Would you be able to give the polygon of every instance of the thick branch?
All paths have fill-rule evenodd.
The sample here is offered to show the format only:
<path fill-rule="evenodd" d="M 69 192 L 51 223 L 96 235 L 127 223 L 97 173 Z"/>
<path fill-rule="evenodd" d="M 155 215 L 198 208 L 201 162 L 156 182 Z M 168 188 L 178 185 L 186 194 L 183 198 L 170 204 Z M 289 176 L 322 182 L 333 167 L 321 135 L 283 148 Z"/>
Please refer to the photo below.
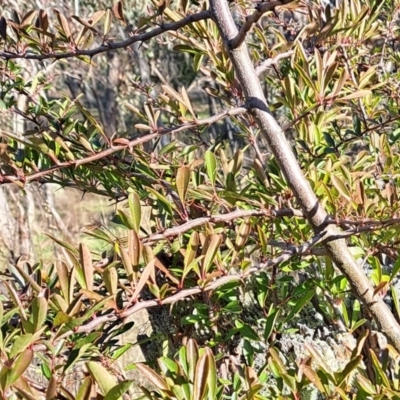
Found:
<path fill-rule="evenodd" d="M 252 106 L 254 115 L 260 128 L 286 179 L 314 230 L 317 234 L 325 230 L 327 237 L 334 236 L 339 233 L 337 227 L 327 224 L 328 217 L 326 212 L 322 207 L 303 174 L 281 128 L 269 110 L 264 94 L 248 53 L 247 47 L 244 42 L 236 48 L 231 48 L 231 43 L 238 35 L 238 31 L 232 17 L 226 0 L 210 0 L 210 6 L 212 17 L 219 29 L 233 64 L 237 79 L 240 84 L 248 102 Z M 335 263 L 348 280 L 354 293 L 371 313 L 376 321 L 380 329 L 387 337 L 397 350 L 400 351 L 400 326 L 387 306 L 380 297 L 374 295 L 374 289 L 364 273 L 350 252 L 344 239 L 324 242 L 324 246 Z"/>
<path fill-rule="evenodd" d="M 276 7 L 284 5 L 292 2 L 295 0 L 273 0 L 258 4 L 255 11 L 250 15 L 246 17 L 245 21 L 237 35 L 232 39 L 230 40 L 229 44 L 231 49 L 238 47 L 245 41 L 247 33 L 249 32 L 253 25 L 259 21 L 259 20 L 266 12 L 274 10 Z"/>

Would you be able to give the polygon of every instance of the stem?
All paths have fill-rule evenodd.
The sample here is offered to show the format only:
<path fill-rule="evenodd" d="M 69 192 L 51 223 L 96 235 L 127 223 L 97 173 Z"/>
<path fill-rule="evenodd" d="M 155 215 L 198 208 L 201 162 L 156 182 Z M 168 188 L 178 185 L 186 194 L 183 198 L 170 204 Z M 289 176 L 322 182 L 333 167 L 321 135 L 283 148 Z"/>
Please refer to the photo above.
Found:
<path fill-rule="evenodd" d="M 241 84 L 243 92 L 262 133 L 265 137 L 269 146 L 277 161 L 289 185 L 309 222 L 312 226 L 316 234 L 322 234 L 326 250 L 336 265 L 348 280 L 353 292 L 370 312 L 377 323 L 382 333 L 386 335 L 397 351 L 400 351 L 400 326 L 387 306 L 379 295 L 374 296 L 373 287 L 360 267 L 348 249 L 345 239 L 326 241 L 331 237 L 340 234 L 339 228 L 328 224 L 328 215 L 321 205 L 301 170 L 292 150 L 287 141 L 281 128 L 269 110 L 262 88 L 249 55 L 245 40 L 236 48 L 231 48 L 231 44 L 238 34 L 238 30 L 234 22 L 226 0 L 210 0 L 210 8 L 212 17 L 220 32 L 234 68 L 237 80 Z"/>

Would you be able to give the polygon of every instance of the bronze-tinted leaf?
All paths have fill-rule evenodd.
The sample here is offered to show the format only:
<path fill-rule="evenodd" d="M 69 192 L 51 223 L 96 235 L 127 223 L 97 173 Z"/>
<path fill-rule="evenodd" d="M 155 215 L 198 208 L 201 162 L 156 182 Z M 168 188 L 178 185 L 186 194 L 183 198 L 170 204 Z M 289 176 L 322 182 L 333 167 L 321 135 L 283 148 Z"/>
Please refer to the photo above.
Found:
<path fill-rule="evenodd" d="M 182 205 L 185 205 L 186 195 L 190 179 L 190 174 L 191 172 L 189 167 L 187 166 L 182 166 L 178 169 L 176 177 L 176 183 L 178 194 L 180 198 Z"/>
<path fill-rule="evenodd" d="M 207 383 L 208 377 L 210 371 L 209 358 L 205 352 L 199 359 L 196 366 L 196 371 L 194 379 L 193 394 L 192 400 L 203 400 L 207 387 Z"/>
<path fill-rule="evenodd" d="M 22 29 L 23 29 L 31 25 L 33 20 L 36 15 L 37 11 L 35 10 L 30 10 L 24 15 L 20 24 Z"/>
<path fill-rule="evenodd" d="M 104 283 L 108 291 L 111 295 L 115 295 L 117 293 L 118 281 L 118 276 L 117 271 L 115 267 L 109 267 L 104 270 L 103 275 Z"/>
<path fill-rule="evenodd" d="M 168 388 L 167 384 L 161 376 L 146 365 L 141 363 L 139 363 L 135 365 L 140 372 L 140 373 L 144 375 L 151 383 L 159 389 L 164 390 L 168 390 Z"/>
<path fill-rule="evenodd" d="M 98 11 L 96 11 L 88 20 L 87 22 L 92 26 L 93 26 L 105 15 L 106 11 L 102 10 Z"/>
<path fill-rule="evenodd" d="M 65 35 L 69 42 L 71 42 L 72 36 L 71 38 L 71 33 L 69 25 L 67 20 L 65 16 L 61 14 L 58 10 L 54 10 L 54 11 L 57 15 L 57 19 L 59 23 L 61 29 Z"/>
<path fill-rule="evenodd" d="M 133 294 L 132 295 L 132 300 L 136 300 L 150 276 L 154 274 L 155 263 L 155 259 L 154 259 L 145 267 L 136 286 Z"/>
<path fill-rule="evenodd" d="M 43 32 L 47 32 L 49 25 L 48 16 L 46 11 L 40 8 L 39 13 L 36 23 L 36 27 L 40 28 Z"/>
<path fill-rule="evenodd" d="M 125 26 L 126 26 L 126 21 L 124 15 L 123 6 L 122 1 L 119 1 L 113 5 L 112 10 L 116 18 Z"/>

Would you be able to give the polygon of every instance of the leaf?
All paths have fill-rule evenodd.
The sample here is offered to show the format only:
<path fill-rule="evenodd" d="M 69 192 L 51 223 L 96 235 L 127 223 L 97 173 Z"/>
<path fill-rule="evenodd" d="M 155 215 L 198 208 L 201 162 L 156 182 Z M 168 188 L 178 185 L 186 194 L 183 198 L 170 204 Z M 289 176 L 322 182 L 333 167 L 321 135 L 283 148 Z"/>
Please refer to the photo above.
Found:
<path fill-rule="evenodd" d="M 148 280 L 151 274 L 154 274 L 155 263 L 155 259 L 154 259 L 145 267 L 136 286 L 133 294 L 132 295 L 132 301 L 138 300 L 137 299 L 137 298 Z"/>
<path fill-rule="evenodd" d="M 68 269 L 67 265 L 62 261 L 57 261 L 56 264 L 56 268 L 57 272 L 58 280 L 60 284 L 64 299 L 67 303 L 68 305 L 71 303 L 72 299 L 72 293 L 70 287 L 70 272 Z"/>
<path fill-rule="evenodd" d="M 54 374 L 49 378 L 50 379 L 49 382 L 46 392 L 46 400 L 52 400 L 56 398 L 57 394 L 57 380 Z M 77 396 L 75 400 L 90 400 L 88 399 L 79 399 Z M 33 398 L 37 399 L 37 397 L 35 397 Z"/>
<path fill-rule="evenodd" d="M 108 291 L 111 295 L 115 295 L 117 293 L 118 281 L 118 275 L 117 271 L 115 267 L 109 267 L 104 270 L 103 275 L 104 283 Z"/>
<path fill-rule="evenodd" d="M 106 13 L 106 11 L 104 10 L 98 10 L 100 11 L 96 11 L 87 21 L 89 25 L 94 26 Z"/>
<path fill-rule="evenodd" d="M 25 334 L 17 337 L 10 351 L 9 356 L 10 359 L 14 358 L 16 355 L 20 353 L 25 351 L 27 347 L 31 345 L 33 340 L 33 335 L 29 333 Z"/>
<path fill-rule="evenodd" d="M 392 270 L 390 276 L 390 282 L 395 278 L 396 278 L 400 270 L 400 254 L 397 259 L 392 268 Z"/>
<path fill-rule="evenodd" d="M 120 248 L 119 246 L 119 251 L 121 258 L 121 260 L 127 275 L 127 277 L 130 282 L 133 281 L 134 276 L 134 272 L 132 262 L 130 257 L 127 251 L 121 246 Z M 130 231 L 133 232 L 135 231 Z"/>
<path fill-rule="evenodd" d="M 15 361 L 12 367 L 8 373 L 7 381 L 10 385 L 14 383 L 19 377 L 23 375 L 23 374 L 31 363 L 33 359 L 33 351 L 30 349 L 26 349 L 25 351 L 21 353 Z"/>
<path fill-rule="evenodd" d="M 0 35 L 5 42 L 7 38 L 7 22 L 5 18 L 3 17 L 1 17 L 0 20 Z"/>
<path fill-rule="evenodd" d="M 87 367 L 90 373 L 100 388 L 103 395 L 104 395 L 116 385 L 117 385 L 117 381 L 115 377 L 105 368 L 98 362 L 91 361 L 87 363 Z"/>
<path fill-rule="evenodd" d="M 105 37 L 109 34 L 111 26 L 112 18 L 112 13 L 110 9 L 107 9 L 106 13 L 106 17 L 104 23 L 104 30 L 103 32 Z"/>
<path fill-rule="evenodd" d="M 41 328 L 47 316 L 48 304 L 47 299 L 43 296 L 39 296 L 41 297 L 35 297 L 32 301 L 32 310 L 33 326 L 34 332 Z"/>
<path fill-rule="evenodd" d="M 131 192 L 128 197 L 128 203 L 131 216 L 133 223 L 133 228 L 137 234 L 140 230 L 141 216 L 141 210 L 140 197 L 135 192 Z"/>
<path fill-rule="evenodd" d="M 253 328 L 239 320 L 235 320 L 235 325 L 236 327 L 239 331 L 242 336 L 251 340 L 258 341 L 260 341 L 260 339 L 256 332 L 255 332 Z"/>
<path fill-rule="evenodd" d="M 129 388 L 132 384 L 132 380 L 125 380 L 119 383 L 109 390 L 104 398 L 104 400 L 117 400 L 121 398 L 123 394 L 127 392 Z"/>
<path fill-rule="evenodd" d="M 382 364 L 375 353 L 373 349 L 369 349 L 370 354 L 373 364 L 374 368 L 377 373 L 377 384 L 383 384 L 383 386 L 389 389 L 391 388 L 391 385 L 389 380 L 385 372 L 382 367 Z"/>
<path fill-rule="evenodd" d="M 216 158 L 213 152 L 207 150 L 205 154 L 205 162 L 206 164 L 207 174 L 210 180 L 213 187 L 215 187 L 216 173 Z"/>
<path fill-rule="evenodd" d="M 347 188 L 343 182 L 340 178 L 334 175 L 331 175 L 331 179 L 332 183 L 338 191 L 346 200 L 351 201 L 351 197 L 349 192 Z"/>
<path fill-rule="evenodd" d="M 208 375 L 210 371 L 209 359 L 206 353 L 204 353 L 197 362 L 193 388 L 193 395 L 192 400 L 203 400 L 207 387 Z"/>
<path fill-rule="evenodd" d="M 209 387 L 208 396 L 209 400 L 213 400 L 217 398 L 217 380 L 218 378 L 216 364 L 213 352 L 212 353 L 211 349 L 208 347 L 205 348 L 205 353 L 208 358 L 208 364 L 209 368 L 208 377 L 208 389 Z"/>
<path fill-rule="evenodd" d="M 315 294 L 315 288 L 311 288 L 313 289 L 308 290 L 300 299 L 296 301 L 295 305 L 292 308 L 289 314 L 286 318 L 286 321 L 289 321 L 303 309 L 310 301 L 313 298 Z"/>
<path fill-rule="evenodd" d="M 93 382 L 91 377 L 87 376 L 83 381 L 80 386 L 75 400 L 90 400 L 91 398 L 91 394 Z"/>
<path fill-rule="evenodd" d="M 264 340 L 268 340 L 270 336 L 273 331 L 275 324 L 280 312 L 279 309 L 274 309 L 272 305 L 267 316 L 266 323 L 264 333 Z"/>
<path fill-rule="evenodd" d="M 62 30 L 69 42 L 71 42 L 72 36 L 71 38 L 71 33 L 68 22 L 65 16 L 61 14 L 58 10 L 54 10 L 55 14 L 56 13 L 59 24 Z"/>
<path fill-rule="evenodd" d="M 301 370 L 304 374 L 310 381 L 321 393 L 326 394 L 326 392 L 325 388 L 320 379 L 316 371 L 315 371 L 309 366 L 304 364 L 302 365 L 301 366 Z"/>
<path fill-rule="evenodd" d="M 128 253 L 131 260 L 132 264 L 134 267 L 138 266 L 140 258 L 141 247 L 141 243 L 138 234 L 133 230 L 132 230 L 128 232 Z"/>
<path fill-rule="evenodd" d="M 362 356 L 358 355 L 347 363 L 343 371 L 341 371 L 337 380 L 337 385 L 340 387 L 345 380 L 357 367 L 361 362 L 362 360 Z"/>
<path fill-rule="evenodd" d="M 81 264 L 83 267 L 83 271 L 86 285 L 85 289 L 92 290 L 93 290 L 94 271 L 91 254 L 88 248 L 85 244 L 81 243 L 79 247 L 80 253 L 80 258 Z"/>
<path fill-rule="evenodd" d="M 207 274 L 220 246 L 221 240 L 221 236 L 219 235 L 213 235 L 206 250 L 205 255 L 203 262 L 203 274 Z"/>
<path fill-rule="evenodd" d="M 158 388 L 158 389 L 167 391 L 168 389 L 167 383 L 164 380 L 161 376 L 146 365 L 141 363 L 139 363 L 135 365 L 142 375 L 143 375 L 154 385 Z"/>
<path fill-rule="evenodd" d="M 121 22 L 123 26 L 126 26 L 126 21 L 124 15 L 123 6 L 122 1 L 118 1 L 113 5 L 112 10 L 116 18 Z"/>
<path fill-rule="evenodd" d="M 364 89 L 355 92 L 343 97 L 341 97 L 335 100 L 335 102 L 347 102 L 345 101 L 361 98 L 372 94 L 371 90 L 364 90 Z"/>
<path fill-rule="evenodd" d="M 38 18 L 36 24 L 37 27 L 41 29 L 44 33 L 46 33 L 49 27 L 48 16 L 46 11 L 40 8 Z"/>
<path fill-rule="evenodd" d="M 187 166 L 183 166 L 178 169 L 176 177 L 176 185 L 179 197 L 183 206 L 185 204 L 186 196 L 187 191 L 190 179 L 190 175 L 191 171 L 189 167 Z"/>
<path fill-rule="evenodd" d="M 195 340 L 190 338 L 186 347 L 187 349 L 187 358 L 189 365 L 189 369 L 188 376 L 190 380 L 190 382 L 194 382 L 195 376 L 196 367 L 199 355 L 199 351 L 198 346 Z"/>
<path fill-rule="evenodd" d="M 244 246 L 247 241 L 249 235 L 251 231 L 251 223 L 248 217 L 242 223 L 239 229 L 239 231 L 236 237 L 235 243 L 235 247 L 237 251 L 240 251 Z"/>
<path fill-rule="evenodd" d="M 22 29 L 25 29 L 32 25 L 32 22 L 35 17 L 37 13 L 37 11 L 35 10 L 30 10 L 24 15 L 20 24 Z"/>
<path fill-rule="evenodd" d="M 78 253 L 76 249 L 73 246 L 66 242 L 60 240 L 51 235 L 52 234 L 44 233 L 55 242 L 61 246 L 72 252 L 73 254 L 77 254 Z"/>

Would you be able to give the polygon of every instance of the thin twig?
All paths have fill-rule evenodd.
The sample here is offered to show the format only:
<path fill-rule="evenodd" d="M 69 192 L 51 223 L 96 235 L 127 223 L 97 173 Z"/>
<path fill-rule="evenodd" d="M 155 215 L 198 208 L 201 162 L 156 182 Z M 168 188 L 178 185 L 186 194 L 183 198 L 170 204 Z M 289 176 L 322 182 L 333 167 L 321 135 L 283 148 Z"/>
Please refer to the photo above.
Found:
<path fill-rule="evenodd" d="M 0 185 L 6 183 L 18 182 L 26 183 L 39 180 L 42 178 L 59 170 L 72 167 L 75 168 L 104 158 L 114 153 L 126 150 L 130 150 L 137 145 L 145 143 L 162 135 L 179 132 L 205 125 L 209 125 L 218 121 L 228 116 L 238 115 L 247 111 L 247 107 L 242 106 L 227 110 L 213 116 L 201 120 L 197 120 L 185 123 L 181 125 L 168 128 L 159 128 L 156 132 L 150 133 L 142 137 L 137 138 L 120 145 L 113 145 L 109 148 L 84 158 L 76 160 L 61 162 L 51 167 L 41 171 L 33 173 L 27 176 L 22 176 L 0 175 Z"/>
<path fill-rule="evenodd" d="M 277 64 L 280 60 L 287 58 L 294 54 L 294 53 L 295 52 L 292 50 L 278 54 L 274 57 L 269 58 L 263 61 L 260 65 L 255 68 L 255 71 L 258 76 L 260 75 L 273 65 Z"/>

